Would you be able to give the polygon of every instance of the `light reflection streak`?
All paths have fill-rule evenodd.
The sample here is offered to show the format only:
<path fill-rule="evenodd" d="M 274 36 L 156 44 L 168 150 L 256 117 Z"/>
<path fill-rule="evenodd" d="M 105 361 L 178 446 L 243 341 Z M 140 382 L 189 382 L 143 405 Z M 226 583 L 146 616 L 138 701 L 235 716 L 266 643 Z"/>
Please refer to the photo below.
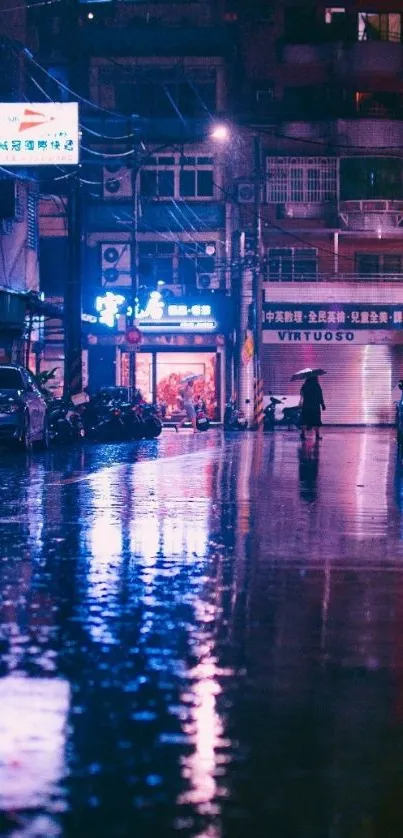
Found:
<path fill-rule="evenodd" d="M 36 678 L 25 678 L 13 674 L 0 679 L 0 811 L 17 811 L 45 807 L 47 811 L 60 812 L 65 808 L 58 785 L 66 774 L 65 759 L 66 723 L 70 702 L 70 688 L 67 681 L 60 679 Z"/>
<path fill-rule="evenodd" d="M 122 522 L 117 503 L 115 512 L 114 505 L 119 488 L 119 484 L 113 481 L 107 471 L 102 472 L 96 474 L 91 482 L 93 516 L 90 530 L 87 536 L 87 542 L 91 558 L 87 574 L 88 596 L 90 603 L 98 604 L 103 609 L 107 610 L 116 597 L 119 586 L 123 544 L 122 531 Z M 94 640 L 107 643 L 114 642 L 114 637 L 101 609 L 97 614 L 96 619 L 89 620 L 89 630 Z"/>

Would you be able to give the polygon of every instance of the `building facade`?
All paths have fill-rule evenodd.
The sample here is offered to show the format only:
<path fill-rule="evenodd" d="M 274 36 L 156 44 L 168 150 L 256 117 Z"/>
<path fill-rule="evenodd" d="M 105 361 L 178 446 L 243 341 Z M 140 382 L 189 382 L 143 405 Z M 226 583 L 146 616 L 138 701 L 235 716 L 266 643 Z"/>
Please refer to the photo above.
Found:
<path fill-rule="evenodd" d="M 232 47 L 219 3 L 202 2 L 195 4 L 170 4 L 90 3 L 76 4 L 75 39 L 48 40 L 43 21 L 49 26 L 50 9 L 35 11 L 35 40 L 42 60 L 61 79 L 81 95 L 82 146 L 80 180 L 83 315 L 84 381 L 92 391 L 102 385 L 129 384 L 129 347 L 125 337 L 135 296 L 143 336 L 141 351 L 136 354 L 136 383 L 147 397 L 167 401 L 168 413 L 176 413 L 178 384 L 186 375 L 196 374 L 203 378 L 210 414 L 219 420 L 232 377 L 233 345 L 230 256 L 231 204 L 227 192 L 226 153 L 209 136 L 215 116 L 228 111 Z M 66 280 L 68 230 L 63 196 L 41 200 L 41 259 L 43 288 L 53 300 L 61 297 Z M 63 336 L 55 322 L 50 324 L 43 362 L 48 368 L 61 362 Z M 98 306 L 112 299 L 120 305 L 112 326 L 104 322 L 91 323 Z M 75 74 L 66 73 L 66 56 L 72 48 L 76 51 Z M 60 22 L 52 28 L 62 31 Z"/>
<path fill-rule="evenodd" d="M 35 178 L 27 172 L 14 173 L 0 166 L 0 362 L 16 361 L 32 365 L 34 361 L 31 350 L 38 326 L 38 310 L 37 299 L 39 288 L 38 249 L 38 185 Z M 25 84 L 20 60 L 10 43 L 9 37 L 24 36 L 25 31 L 24 18 L 17 12 L 10 15 L 4 12 L 0 34 L 0 101 L 4 103 L 24 100 Z"/>
<path fill-rule="evenodd" d="M 261 138 L 263 154 L 261 185 L 261 268 L 263 295 L 262 369 L 265 392 L 293 392 L 289 379 L 294 371 L 308 366 L 326 368 L 327 421 L 344 424 L 393 422 L 395 386 L 403 371 L 402 324 L 403 293 L 403 161 L 403 71 L 402 16 L 400 4 L 362 3 L 358 0 L 335 7 L 320 3 L 257 2 L 247 11 L 244 4 L 229 4 L 227 11 L 236 26 L 241 58 L 239 114 Z"/>

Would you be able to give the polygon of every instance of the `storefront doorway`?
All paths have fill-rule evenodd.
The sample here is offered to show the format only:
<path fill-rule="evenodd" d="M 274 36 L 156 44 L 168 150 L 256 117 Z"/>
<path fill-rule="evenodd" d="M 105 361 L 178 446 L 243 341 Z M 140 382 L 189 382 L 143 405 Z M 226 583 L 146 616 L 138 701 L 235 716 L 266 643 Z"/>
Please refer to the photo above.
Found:
<path fill-rule="evenodd" d="M 323 417 L 326 424 L 345 425 L 374 425 L 393 424 L 395 420 L 395 401 L 400 393 L 396 394 L 396 386 L 403 373 L 403 345 L 394 344 L 352 345 L 335 344 L 326 345 L 282 345 L 267 345 L 263 347 L 262 364 L 265 397 L 270 392 L 277 394 L 298 394 L 302 383 L 289 381 L 295 371 L 308 367 L 324 368 L 327 372 L 322 381 L 327 410 Z"/>
<path fill-rule="evenodd" d="M 194 385 L 195 397 L 202 396 L 206 403 L 208 413 L 211 419 L 220 420 L 221 376 L 220 361 L 221 355 L 213 351 L 202 351 L 190 352 L 174 350 L 170 351 L 139 352 L 136 357 L 136 373 L 137 385 L 148 402 L 155 400 L 165 405 L 167 419 L 177 419 L 181 411 L 179 394 L 183 380 L 188 376 L 198 375 Z M 129 353 L 122 351 L 121 355 L 120 368 L 120 384 L 128 387 L 129 375 Z"/>

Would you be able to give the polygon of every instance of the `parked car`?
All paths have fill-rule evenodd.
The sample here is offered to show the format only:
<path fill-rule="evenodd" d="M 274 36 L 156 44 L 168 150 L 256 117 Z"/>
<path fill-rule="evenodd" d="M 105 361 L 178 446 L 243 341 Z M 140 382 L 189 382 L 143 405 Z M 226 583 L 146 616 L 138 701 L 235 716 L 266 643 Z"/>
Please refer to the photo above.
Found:
<path fill-rule="evenodd" d="M 22 367 L 11 365 L 0 365 L 0 441 L 12 442 L 16 443 L 28 452 L 34 443 L 39 443 L 42 447 L 47 448 L 49 443 L 49 438 L 46 400 L 36 385 L 34 380 L 30 373 Z"/>

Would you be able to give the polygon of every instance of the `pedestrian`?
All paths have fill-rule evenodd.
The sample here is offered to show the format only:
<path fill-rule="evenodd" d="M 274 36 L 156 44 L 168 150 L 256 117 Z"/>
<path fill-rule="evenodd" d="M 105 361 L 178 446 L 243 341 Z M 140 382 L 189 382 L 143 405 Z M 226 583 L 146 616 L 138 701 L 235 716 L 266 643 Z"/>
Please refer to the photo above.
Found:
<path fill-rule="evenodd" d="M 179 392 L 182 399 L 185 415 L 179 425 L 180 428 L 183 427 L 186 421 L 190 421 L 192 425 L 194 434 L 197 432 L 196 413 L 194 403 L 193 383 L 193 379 L 188 379 L 185 383 L 185 385 L 182 391 Z M 176 424 L 175 428 L 178 433 L 178 427 Z"/>
<path fill-rule="evenodd" d="M 318 378 L 315 374 L 307 378 L 301 389 L 301 439 L 306 440 L 306 432 L 312 429 L 315 431 L 315 437 L 317 442 L 321 440 L 320 432 L 320 428 L 322 424 L 321 417 L 321 410 L 326 410 L 322 390 Z"/>

